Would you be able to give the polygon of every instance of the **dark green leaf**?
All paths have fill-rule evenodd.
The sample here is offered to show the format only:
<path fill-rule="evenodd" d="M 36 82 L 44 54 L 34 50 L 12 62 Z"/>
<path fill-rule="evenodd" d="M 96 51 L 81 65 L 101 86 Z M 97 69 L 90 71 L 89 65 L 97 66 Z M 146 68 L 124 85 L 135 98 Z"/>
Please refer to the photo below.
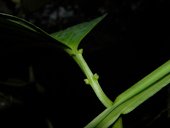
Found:
<path fill-rule="evenodd" d="M 32 38 L 32 42 L 46 42 L 47 45 L 55 45 L 63 48 L 67 48 L 67 46 L 59 42 L 49 35 L 49 34 L 38 27 L 27 21 L 21 18 L 14 16 L 8 14 L 0 13 L 0 37 L 4 37 L 4 36 L 9 38 L 14 37 L 19 39 L 19 38 L 23 39 L 24 38 L 30 41 L 31 41 Z"/>

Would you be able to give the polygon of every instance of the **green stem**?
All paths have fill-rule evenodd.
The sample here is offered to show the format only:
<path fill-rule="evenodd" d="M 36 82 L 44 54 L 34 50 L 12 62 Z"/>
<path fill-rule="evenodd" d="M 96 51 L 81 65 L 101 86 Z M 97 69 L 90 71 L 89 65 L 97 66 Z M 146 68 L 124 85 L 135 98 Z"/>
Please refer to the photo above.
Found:
<path fill-rule="evenodd" d="M 106 95 L 103 91 L 99 84 L 98 80 L 98 76 L 97 74 L 93 74 L 86 62 L 82 55 L 82 49 L 81 49 L 78 51 L 74 52 L 74 54 L 70 54 L 77 63 L 86 76 L 88 78 L 86 79 L 85 80 L 86 84 L 92 85 L 91 86 L 92 88 L 99 99 L 103 104 L 106 107 L 110 107 L 113 103 Z"/>
<path fill-rule="evenodd" d="M 88 65 L 83 57 L 82 52 L 83 54 L 83 50 L 81 49 L 77 51 L 72 52 L 74 51 L 66 50 L 66 51 L 76 62 L 84 73 L 86 75 L 87 79 L 85 79 L 85 83 L 91 85 L 91 86 L 98 98 L 101 102 L 106 108 L 111 107 L 113 103 L 106 95 L 103 91 L 98 81 L 98 76 L 97 74 L 93 74 Z M 117 122 L 116 120 L 116 122 L 113 126 L 113 128 L 123 128 L 122 118 L 120 116 Z"/>

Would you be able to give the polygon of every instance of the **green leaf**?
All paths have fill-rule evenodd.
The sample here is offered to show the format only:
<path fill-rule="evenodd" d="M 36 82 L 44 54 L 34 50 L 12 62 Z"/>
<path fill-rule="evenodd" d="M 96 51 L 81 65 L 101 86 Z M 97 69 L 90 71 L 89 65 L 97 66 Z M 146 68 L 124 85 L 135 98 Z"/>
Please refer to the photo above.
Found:
<path fill-rule="evenodd" d="M 126 114 L 130 112 L 156 93 L 164 87 L 170 83 L 170 60 L 167 61 L 167 62 L 162 65 L 138 82 L 117 97 L 112 106 L 108 108 L 99 115 L 86 126 L 84 127 L 87 128 L 106 128 L 110 126 L 112 124 L 119 118 L 121 114 Z"/>
<path fill-rule="evenodd" d="M 98 24 L 106 15 L 106 14 L 104 15 L 99 17 L 88 22 L 86 22 L 73 26 L 61 31 L 54 33 L 51 34 L 51 36 L 55 38 L 57 40 L 68 46 L 68 47 L 74 51 L 76 51 L 77 50 L 80 43 L 83 38 Z"/>
<path fill-rule="evenodd" d="M 119 117 L 115 122 L 113 126 L 111 127 L 114 128 L 123 128 L 123 126 L 122 117 Z"/>

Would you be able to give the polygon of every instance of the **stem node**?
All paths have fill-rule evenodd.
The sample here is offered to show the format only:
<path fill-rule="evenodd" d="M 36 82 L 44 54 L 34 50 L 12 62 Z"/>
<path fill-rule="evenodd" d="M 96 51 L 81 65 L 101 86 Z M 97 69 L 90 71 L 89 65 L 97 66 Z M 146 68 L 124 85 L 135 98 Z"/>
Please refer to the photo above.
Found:
<path fill-rule="evenodd" d="M 88 79 L 84 79 L 85 84 L 90 85 L 90 83 Z"/>

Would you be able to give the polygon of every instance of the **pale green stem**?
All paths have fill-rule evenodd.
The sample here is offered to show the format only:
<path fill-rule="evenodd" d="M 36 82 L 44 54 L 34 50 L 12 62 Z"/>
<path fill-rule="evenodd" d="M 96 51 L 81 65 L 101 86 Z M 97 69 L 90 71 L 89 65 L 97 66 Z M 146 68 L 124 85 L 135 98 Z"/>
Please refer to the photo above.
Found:
<path fill-rule="evenodd" d="M 103 91 L 99 84 L 98 80 L 98 76 L 97 74 L 93 74 L 89 67 L 84 59 L 82 55 L 82 49 L 81 49 L 78 51 L 74 52 L 74 54 L 70 54 L 77 63 L 86 76 L 87 78 L 86 80 L 85 78 L 85 83 L 91 85 L 92 88 L 99 99 L 105 107 L 110 107 L 113 103 L 106 95 Z"/>
<path fill-rule="evenodd" d="M 67 51 L 66 49 L 67 54 L 68 52 L 70 56 L 71 54 L 71 56 L 76 62 L 79 66 L 85 75 L 86 75 L 87 79 L 85 79 L 85 83 L 91 85 L 91 86 L 98 98 L 101 102 L 106 108 L 111 107 L 113 103 L 106 95 L 103 91 L 98 81 L 98 77 L 100 77 L 96 74 L 93 74 L 91 70 L 83 57 L 82 52 L 83 54 L 83 50 L 81 49 L 78 51 L 74 51 L 74 52 L 69 50 Z M 119 119 L 113 126 L 113 128 L 123 128 L 122 118 L 120 116 Z"/>

